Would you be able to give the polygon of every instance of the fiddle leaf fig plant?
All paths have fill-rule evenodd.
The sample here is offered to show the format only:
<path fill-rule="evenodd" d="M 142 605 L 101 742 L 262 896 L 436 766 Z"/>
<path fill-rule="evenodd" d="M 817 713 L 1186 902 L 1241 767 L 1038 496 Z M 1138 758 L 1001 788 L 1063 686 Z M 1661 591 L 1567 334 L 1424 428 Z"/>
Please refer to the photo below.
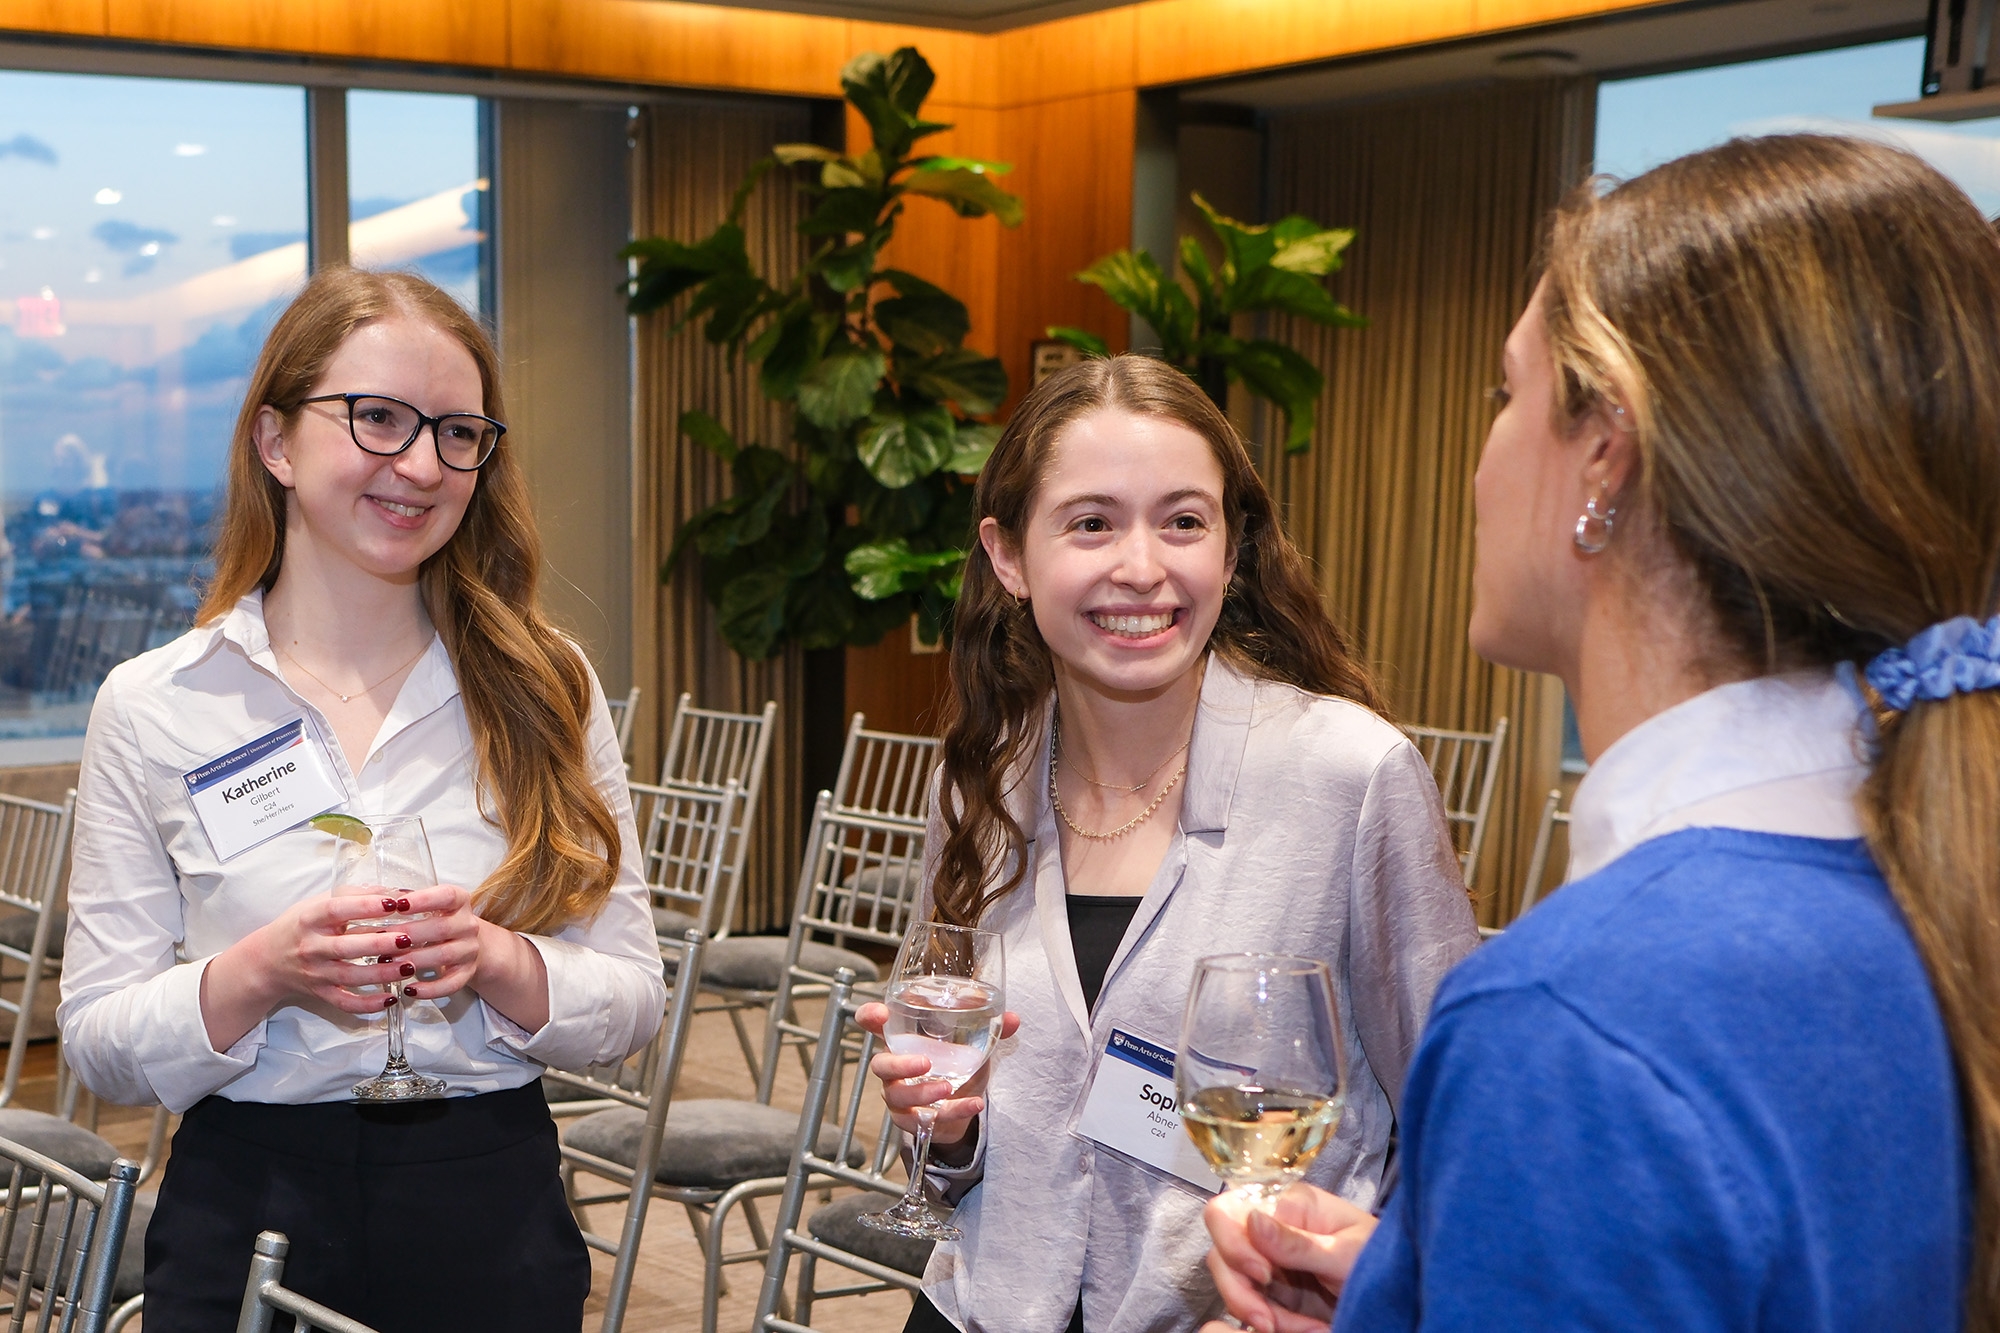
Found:
<path fill-rule="evenodd" d="M 679 308 L 674 330 L 701 320 L 704 338 L 756 367 L 762 393 L 793 408 L 793 451 L 739 441 L 710 413 L 689 410 L 678 422 L 682 434 L 729 464 L 732 494 L 689 518 L 677 533 L 662 579 L 694 552 L 724 639 L 745 658 L 765 659 L 790 641 L 811 648 L 870 644 L 916 615 L 921 637 L 935 642 L 956 598 L 971 514 L 972 484 L 999 432 L 978 419 L 996 412 L 1008 393 L 1000 361 L 963 345 L 971 320 L 963 302 L 915 274 L 879 265 L 881 256 L 910 197 L 939 201 L 965 218 L 993 216 L 1010 227 L 1022 220 L 1021 202 L 994 182 L 1009 165 L 959 157 L 913 155 L 917 141 L 951 127 L 920 116 L 935 76 L 915 48 L 855 57 L 841 72 L 843 93 L 868 126 L 872 145 L 856 155 L 813 144 L 782 144 L 748 173 L 722 225 L 697 242 L 652 237 L 633 242 L 623 253 L 637 262 L 627 301 L 634 315 Z M 795 170 L 811 206 L 797 228 L 810 250 L 798 276 L 779 284 L 756 272 L 747 251 L 741 216 L 752 191 L 771 170 Z"/>
<path fill-rule="evenodd" d="M 1326 228 L 1295 214 L 1268 225 L 1246 225 L 1217 212 L 1198 192 L 1191 196 L 1216 238 L 1221 257 L 1218 265 L 1193 235 L 1180 238 L 1178 282 L 1146 251 L 1121 250 L 1096 261 L 1075 277 L 1102 290 L 1119 306 L 1146 321 L 1160 338 L 1159 355 L 1195 379 L 1218 405 L 1223 404 L 1229 384 L 1238 382 L 1276 405 L 1286 418 L 1286 452 L 1302 452 L 1310 442 L 1324 375 L 1292 347 L 1272 339 L 1234 337 L 1233 320 L 1239 314 L 1272 311 L 1299 316 L 1332 327 L 1358 327 L 1367 321 L 1330 296 L 1319 279 L 1338 269 L 1354 230 Z M 1108 354 L 1103 340 L 1084 330 L 1058 326 L 1047 333 L 1095 356 Z"/>

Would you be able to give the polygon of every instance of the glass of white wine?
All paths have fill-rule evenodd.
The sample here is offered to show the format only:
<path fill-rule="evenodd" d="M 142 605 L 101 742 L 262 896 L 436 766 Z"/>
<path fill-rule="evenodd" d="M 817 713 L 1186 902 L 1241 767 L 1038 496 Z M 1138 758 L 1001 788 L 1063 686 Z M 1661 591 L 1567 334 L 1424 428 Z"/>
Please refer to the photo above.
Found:
<path fill-rule="evenodd" d="M 354 816 L 342 814 L 319 817 L 314 824 L 338 837 L 332 893 L 392 898 L 413 889 L 434 887 L 437 878 L 421 817 L 413 816 Z M 388 1057 L 382 1074 L 353 1086 L 353 1097 L 363 1102 L 398 1102 L 439 1098 L 447 1093 L 444 1081 L 416 1072 L 405 1056 L 405 1019 L 401 983 L 391 983 L 385 989 L 398 1001 L 387 1008 Z M 349 921 L 348 932 L 377 931 L 419 920 L 423 914 L 386 914 Z"/>
<path fill-rule="evenodd" d="M 1233 954 L 1199 959 L 1185 1009 L 1176 1069 L 1180 1115 L 1193 1141 L 1230 1190 L 1248 1194 L 1255 1204 L 1266 1205 L 1305 1171 L 1337 1128 L 1345 1087 L 1345 1054 L 1329 970 L 1323 961 L 1274 954 Z"/>
<path fill-rule="evenodd" d="M 925 1079 L 944 1078 L 954 1096 L 985 1065 L 1001 1029 L 1004 1006 L 1004 960 L 1001 936 L 986 930 L 927 922 L 914 925 L 900 950 L 885 997 L 890 1014 L 883 1035 L 891 1053 L 926 1056 L 932 1065 Z M 915 1113 L 918 1123 L 910 1181 L 903 1198 L 884 1212 L 864 1215 L 859 1219 L 868 1226 L 907 1237 L 957 1241 L 962 1233 L 934 1212 L 925 1197 L 924 1184 L 935 1118 L 934 1107 L 921 1107 Z"/>

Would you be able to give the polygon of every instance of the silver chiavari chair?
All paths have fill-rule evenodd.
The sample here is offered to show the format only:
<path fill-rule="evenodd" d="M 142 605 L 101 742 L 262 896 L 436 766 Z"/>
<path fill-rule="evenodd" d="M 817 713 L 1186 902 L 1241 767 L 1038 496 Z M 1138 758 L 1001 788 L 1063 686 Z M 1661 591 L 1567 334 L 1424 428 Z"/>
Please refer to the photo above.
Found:
<path fill-rule="evenodd" d="M 752 1333 L 798 1333 L 809 1327 L 817 1301 L 894 1289 L 917 1292 L 933 1244 L 873 1230 L 859 1221 L 861 1214 L 886 1208 L 904 1189 L 888 1174 L 902 1139 L 884 1111 L 875 1145 L 856 1166 L 857 1129 L 864 1103 L 865 1080 L 854 1079 L 841 1097 L 840 1052 L 857 1037 L 863 1062 L 873 1054 L 877 1039 L 853 1025 L 861 999 L 853 990 L 853 975 L 844 969 L 836 973 L 830 987 L 792 1157 L 772 1224 L 772 1239 Z M 824 1203 L 800 1223 L 808 1193 L 836 1185 L 852 1186 L 857 1190 Z M 819 1287 L 816 1276 L 822 1260 L 856 1275 L 860 1280 L 833 1287 Z M 821 1152 L 827 1108 L 841 1099 L 840 1125 L 830 1153 Z M 782 1318 L 791 1261 L 796 1255 L 799 1265 L 791 1319 Z"/>
<path fill-rule="evenodd" d="M 705 919 L 693 920 L 686 913 L 656 912 L 656 927 L 663 941 L 670 942 L 691 926 L 702 928 L 714 941 L 730 935 L 749 851 L 749 836 L 760 803 L 777 708 L 775 701 L 768 702 L 758 714 L 743 714 L 693 707 L 690 694 L 683 693 L 676 704 L 659 779 L 661 786 L 694 788 L 718 793 L 733 780 L 742 794 L 728 832 L 728 850 L 722 874 L 721 895 Z"/>
<path fill-rule="evenodd" d="M 255 1242 L 243 1306 L 240 1313 L 236 1333 L 273 1333 L 275 1317 L 281 1313 L 293 1317 L 300 1333 L 315 1329 L 323 1333 L 378 1333 L 375 1329 L 281 1285 L 290 1242 L 283 1233 L 268 1230 L 260 1233 Z"/>
<path fill-rule="evenodd" d="M 67 915 L 56 908 L 74 818 L 75 790 L 71 789 L 57 805 L 0 794 L 0 908 L 17 909 L 0 917 L 0 976 L 11 962 L 22 967 L 21 989 L 16 1000 L 0 999 L 0 1009 L 15 1015 L 4 1080 L 0 1080 L 0 1107 L 11 1103 L 17 1091 L 40 986 L 51 962 L 60 963 Z"/>
<path fill-rule="evenodd" d="M 0 1256 L 4 1256 L 4 1277 L 0 1279 L 0 1315 L 6 1316 L 8 1333 L 32 1329 L 39 1333 L 103 1333 L 112 1314 L 114 1282 L 130 1224 L 140 1167 L 122 1159 L 114 1160 L 98 1181 L 32 1148 L 9 1139 L 0 1139 L 0 1162 L 8 1171 L 4 1202 L 0 1202 Z"/>
<path fill-rule="evenodd" d="M 1501 717 L 1490 732 L 1458 731 L 1413 725 L 1401 728 L 1423 755 L 1439 785 L 1466 884 L 1474 885 L 1500 768 L 1500 757 L 1508 728 L 1508 719 Z"/>

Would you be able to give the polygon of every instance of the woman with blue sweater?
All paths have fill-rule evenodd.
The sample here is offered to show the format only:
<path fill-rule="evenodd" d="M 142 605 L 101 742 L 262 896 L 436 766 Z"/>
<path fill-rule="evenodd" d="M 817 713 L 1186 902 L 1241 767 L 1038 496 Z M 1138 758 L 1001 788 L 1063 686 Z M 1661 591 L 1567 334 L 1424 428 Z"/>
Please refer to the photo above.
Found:
<path fill-rule="evenodd" d="M 2000 617 L 2000 247 L 1972 202 L 1921 161 L 1877 143 L 1799 136 L 1737 141 L 1571 197 L 1553 221 L 1541 283 L 1505 346 L 1503 388 L 1478 476 L 1473 646 L 1490 660 L 1563 677 L 1592 766 L 1573 804 L 1571 884 L 1446 978 L 1411 1069 L 1403 1103 L 1401 1181 L 1379 1219 L 1305 1186 L 1286 1193 L 1271 1216 L 1210 1204 L 1211 1267 L 1231 1311 L 1261 1333 L 1302 1333 L 1335 1315 L 1340 1329 L 1993 1330 L 2000 1322 Z"/>

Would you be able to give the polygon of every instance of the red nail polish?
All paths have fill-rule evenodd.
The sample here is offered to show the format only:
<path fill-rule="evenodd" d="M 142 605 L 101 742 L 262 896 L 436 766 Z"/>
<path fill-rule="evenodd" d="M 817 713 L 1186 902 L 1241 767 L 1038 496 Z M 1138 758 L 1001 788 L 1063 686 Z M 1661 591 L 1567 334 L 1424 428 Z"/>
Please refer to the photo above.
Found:
<path fill-rule="evenodd" d="M 383 898 L 383 910 L 386 912 L 393 912 L 397 910 L 396 904 L 398 900 L 391 898 Z"/>
<path fill-rule="evenodd" d="M 406 977 L 414 976 L 416 972 L 415 966 L 406 962 L 401 965 L 399 970 L 401 976 Z"/>
<path fill-rule="evenodd" d="M 413 947 L 411 939 L 407 934 L 399 934 L 396 939 L 396 947 L 403 949 L 408 949 Z"/>
<path fill-rule="evenodd" d="M 397 1002 L 397 998 L 393 995 L 386 998 L 382 1007 L 386 1010 L 394 1007 Z"/>
<path fill-rule="evenodd" d="M 413 983 L 408 983 L 403 986 L 403 994 L 410 998 L 420 998 L 416 985 Z"/>
<path fill-rule="evenodd" d="M 406 898 L 398 898 L 396 908 L 397 912 L 408 912 L 410 909 L 410 901 Z"/>

